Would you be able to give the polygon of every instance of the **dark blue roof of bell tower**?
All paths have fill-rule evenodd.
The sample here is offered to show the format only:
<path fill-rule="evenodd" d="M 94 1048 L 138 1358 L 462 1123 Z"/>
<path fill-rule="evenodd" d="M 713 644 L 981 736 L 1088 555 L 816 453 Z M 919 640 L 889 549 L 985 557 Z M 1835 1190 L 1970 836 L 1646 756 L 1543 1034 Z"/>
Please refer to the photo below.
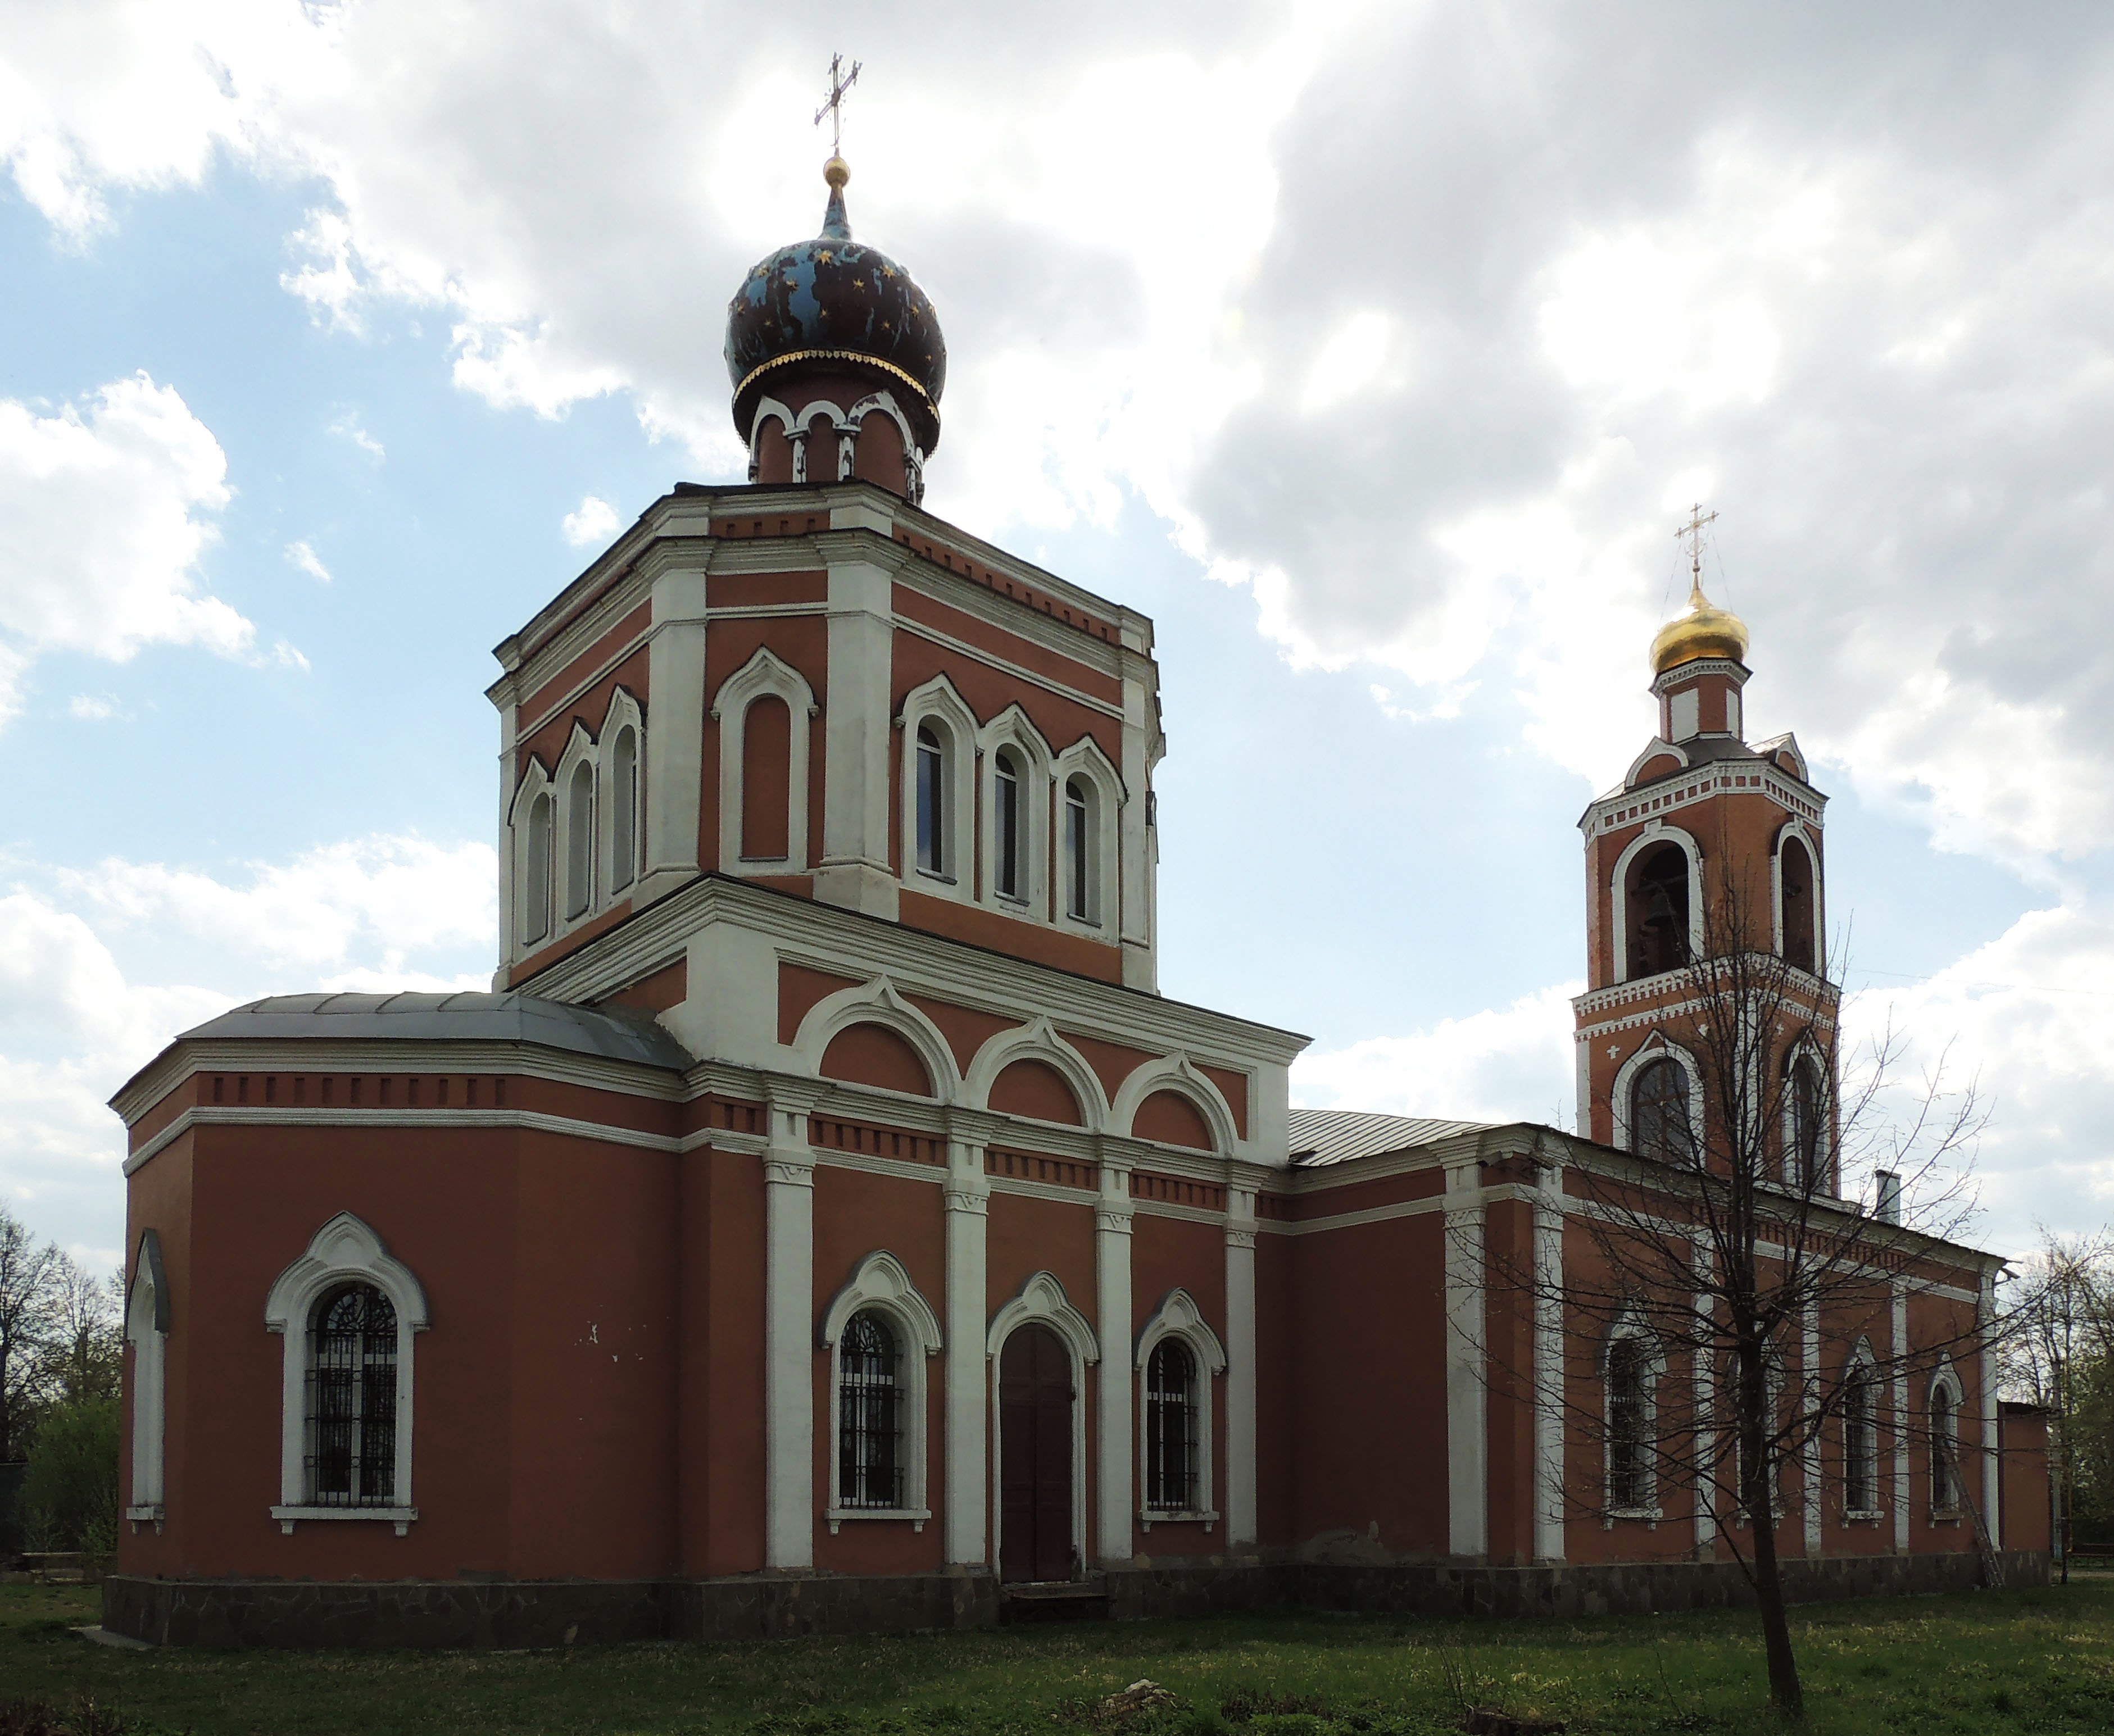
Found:
<path fill-rule="evenodd" d="M 930 453 L 938 441 L 938 403 L 945 387 L 945 345 L 931 300 L 901 267 L 878 250 L 853 240 L 841 186 L 833 184 L 821 234 L 776 251 L 751 269 L 730 304 L 725 352 L 730 381 L 735 389 L 734 419 L 744 440 L 748 436 L 756 405 L 776 369 L 803 359 L 876 373 L 885 378 Z"/>

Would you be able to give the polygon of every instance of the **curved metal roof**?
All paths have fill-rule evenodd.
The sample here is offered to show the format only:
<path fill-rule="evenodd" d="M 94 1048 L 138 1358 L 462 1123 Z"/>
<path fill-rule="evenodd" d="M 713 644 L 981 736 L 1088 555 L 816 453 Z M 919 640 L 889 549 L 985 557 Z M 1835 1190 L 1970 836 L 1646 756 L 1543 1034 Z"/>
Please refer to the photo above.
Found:
<path fill-rule="evenodd" d="M 1294 1108 L 1289 1113 L 1291 1161 L 1297 1167 L 1321 1166 L 1403 1150 L 1494 1125 L 1467 1121 L 1407 1117 L 1362 1112 Z"/>

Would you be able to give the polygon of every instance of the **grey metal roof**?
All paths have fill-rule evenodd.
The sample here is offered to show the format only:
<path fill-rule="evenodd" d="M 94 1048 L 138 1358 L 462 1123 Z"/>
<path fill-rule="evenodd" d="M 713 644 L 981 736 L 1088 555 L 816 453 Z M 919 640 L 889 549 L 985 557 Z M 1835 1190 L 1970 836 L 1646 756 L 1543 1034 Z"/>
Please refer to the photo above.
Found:
<path fill-rule="evenodd" d="M 270 997 L 236 1007 L 182 1034 L 176 1040 L 462 1041 L 513 1042 L 666 1068 L 687 1070 L 694 1058 L 651 1016 L 624 1009 L 594 1009 L 510 991 L 503 993 L 312 994 Z"/>
<path fill-rule="evenodd" d="M 1496 1124 L 1427 1117 L 1414 1117 L 1364 1112 L 1294 1108 L 1289 1113 L 1290 1148 L 1293 1163 L 1302 1167 L 1326 1165 L 1406 1149 Z"/>

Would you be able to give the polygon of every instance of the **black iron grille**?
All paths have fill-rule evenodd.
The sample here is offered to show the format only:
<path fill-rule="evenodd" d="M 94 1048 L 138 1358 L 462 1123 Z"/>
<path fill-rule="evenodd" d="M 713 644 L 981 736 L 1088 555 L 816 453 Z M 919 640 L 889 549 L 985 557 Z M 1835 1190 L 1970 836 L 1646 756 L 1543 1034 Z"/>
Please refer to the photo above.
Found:
<path fill-rule="evenodd" d="M 840 1346 L 839 1505 L 844 1509 L 901 1509 L 904 1480 L 900 1439 L 901 1390 L 898 1377 L 899 1356 L 894 1334 L 885 1321 L 871 1311 L 856 1313 L 846 1325 Z"/>
<path fill-rule="evenodd" d="M 1149 1509 L 1173 1512 L 1197 1511 L 1198 1472 L 1193 1360 L 1186 1345 L 1172 1338 L 1161 1341 L 1148 1359 L 1146 1402 L 1146 1501 Z"/>
<path fill-rule="evenodd" d="M 371 1285 L 353 1284 L 333 1291 L 318 1304 L 312 1318 L 308 1388 L 308 1466 L 313 1502 L 323 1506 L 391 1506 L 396 1501 L 398 1327 L 390 1300 Z"/>

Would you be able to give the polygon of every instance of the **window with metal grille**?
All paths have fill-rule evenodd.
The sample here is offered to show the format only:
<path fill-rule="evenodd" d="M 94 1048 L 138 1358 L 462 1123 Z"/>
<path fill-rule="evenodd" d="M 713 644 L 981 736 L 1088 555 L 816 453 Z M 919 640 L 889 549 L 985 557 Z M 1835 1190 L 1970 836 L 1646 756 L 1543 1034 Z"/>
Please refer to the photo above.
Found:
<path fill-rule="evenodd" d="M 1089 795 L 1084 781 L 1073 777 L 1065 785 L 1065 856 L 1067 868 L 1067 911 L 1073 920 L 1082 921 L 1093 921 L 1091 873 L 1091 870 Z"/>
<path fill-rule="evenodd" d="M 1931 1441 L 1931 1477 L 1932 1505 L 1936 1510 L 1949 1512 L 1958 1508 L 1959 1496 L 1956 1478 L 1956 1443 L 1953 1395 L 1942 1385 L 1931 1393 L 1929 1409 Z"/>
<path fill-rule="evenodd" d="M 1636 1152 L 1674 1163 L 1688 1158 L 1692 1148 L 1690 1083 L 1686 1071 L 1678 1062 L 1668 1058 L 1650 1062 L 1637 1074 L 1631 1090 L 1631 1146 Z"/>
<path fill-rule="evenodd" d="M 902 1389 L 897 1340 L 889 1323 L 874 1310 L 862 1310 L 846 1323 L 840 1348 L 839 1430 L 840 1433 L 838 1505 L 842 1508 L 899 1509 L 903 1505 L 901 1418 Z"/>
<path fill-rule="evenodd" d="M 1150 1509 L 1174 1512 L 1197 1511 L 1198 1432 L 1195 1391 L 1195 1361 L 1187 1347 L 1177 1339 L 1163 1339 L 1147 1359 L 1146 1401 L 1146 1505 Z"/>
<path fill-rule="evenodd" d="M 996 893 L 1012 899 L 1023 897 L 1019 866 L 1023 855 L 1021 835 L 1023 811 L 1020 798 L 1021 779 L 1011 753 L 1002 751 L 996 756 L 994 824 L 994 883 Z"/>
<path fill-rule="evenodd" d="M 1650 1492 L 1648 1440 L 1647 1346 L 1639 1337 L 1618 1338 L 1608 1349 L 1606 1379 L 1609 1505 L 1617 1511 L 1634 1511 L 1647 1507 Z"/>
<path fill-rule="evenodd" d="M 398 1324 L 395 1307 L 377 1287 L 356 1282 L 332 1291 L 319 1300 L 311 1315 L 307 1400 L 308 1468 L 312 1502 L 319 1506 L 389 1507 L 396 1501 Z"/>
<path fill-rule="evenodd" d="M 1843 1400 L 1846 1508 L 1851 1512 L 1868 1512 L 1878 1509 L 1877 1442 L 1873 1391 L 1861 1368 L 1855 1370 Z"/>
<path fill-rule="evenodd" d="M 1820 1181 L 1820 1163 L 1824 1134 L 1824 1091 L 1820 1069 L 1810 1058 L 1801 1058 L 1794 1063 L 1789 1083 L 1790 1110 L 1790 1149 L 1786 1179 L 1790 1185 L 1804 1189 L 1818 1187 Z"/>

